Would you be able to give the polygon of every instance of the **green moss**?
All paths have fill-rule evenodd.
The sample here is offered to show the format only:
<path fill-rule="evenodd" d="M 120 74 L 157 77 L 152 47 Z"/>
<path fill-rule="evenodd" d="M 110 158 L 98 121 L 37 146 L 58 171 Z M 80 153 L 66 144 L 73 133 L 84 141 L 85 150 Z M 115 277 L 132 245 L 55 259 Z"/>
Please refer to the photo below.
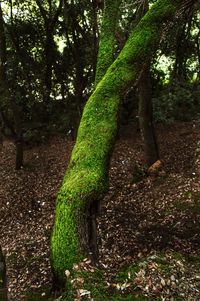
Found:
<path fill-rule="evenodd" d="M 149 300 L 148 298 L 144 296 L 138 291 L 134 289 L 128 292 L 124 292 L 116 289 L 116 287 L 110 288 L 107 283 L 106 273 L 102 270 L 98 269 L 92 272 L 88 271 L 81 271 L 73 273 L 72 279 L 83 279 L 83 282 L 80 288 L 89 292 L 91 297 L 96 301 L 122 301 L 122 300 L 126 301 L 130 300 L 132 301 L 136 300 L 140 301 Z M 113 282 L 115 284 L 119 283 L 119 284 L 123 282 L 123 277 L 128 277 L 128 272 L 131 272 L 134 279 L 135 272 L 139 269 L 134 266 L 130 266 L 118 273 L 115 278 Z M 68 286 L 66 294 L 63 296 L 62 301 L 73 301 L 76 294 L 76 290 L 72 286 Z"/>
<path fill-rule="evenodd" d="M 87 215 L 87 207 L 90 200 L 97 201 L 104 193 L 108 188 L 108 173 L 107 175 L 108 154 L 111 148 L 117 129 L 116 114 L 113 114 L 116 106 L 116 99 L 111 102 L 106 104 L 99 104 L 97 109 L 98 113 L 96 118 L 92 118 L 95 113 L 94 108 L 90 108 L 90 101 L 87 105 L 89 109 L 82 118 L 82 122 L 79 129 L 77 141 L 72 154 L 68 170 L 64 178 L 63 184 L 57 198 L 56 215 L 51 247 L 52 253 L 52 261 L 55 273 L 61 278 L 63 278 L 65 269 L 70 269 L 72 265 L 85 255 L 79 244 L 80 238 L 86 242 L 84 231 Z M 89 132 L 88 127 L 94 129 Z"/>
<path fill-rule="evenodd" d="M 183 211 L 187 211 L 191 212 L 195 214 L 199 214 L 200 212 L 200 193 L 198 192 L 187 191 L 184 195 L 184 199 L 176 203 L 176 207 L 179 209 Z M 188 199 L 190 200 L 188 203 Z"/>
<path fill-rule="evenodd" d="M 132 280 L 132 278 L 135 278 L 135 274 L 139 271 L 140 268 L 138 264 L 134 264 L 136 265 L 132 265 L 122 268 L 122 270 L 117 273 L 116 278 L 115 278 L 117 282 L 121 282 L 125 281 L 129 276 Z"/>
<path fill-rule="evenodd" d="M 27 292 L 26 295 L 25 300 L 28 301 L 53 301 L 53 298 L 50 297 L 50 288 L 43 288 L 43 290 L 42 291 L 34 292 Z"/>
<path fill-rule="evenodd" d="M 158 0 L 152 7 L 139 24 L 130 37 L 125 46 L 115 61 L 110 67 L 103 78 L 98 84 L 94 92 L 85 106 L 79 129 L 76 143 L 72 153 L 71 160 L 60 191 L 58 195 L 56 208 L 55 221 L 51 241 L 51 256 L 53 269 L 57 277 L 61 280 L 65 281 L 64 271 L 71 268 L 74 262 L 78 261 L 84 256 L 87 251 L 87 210 L 90 203 L 98 201 L 107 190 L 108 186 L 108 168 L 109 160 L 117 132 L 117 126 L 120 98 L 124 90 L 137 79 L 146 58 L 156 49 L 162 30 L 162 25 L 168 18 L 172 16 L 181 1 L 163 0 Z"/>
<path fill-rule="evenodd" d="M 138 164 L 135 164 L 135 167 L 134 165 L 132 176 L 131 183 L 138 183 L 142 181 L 145 177 L 146 175 L 144 169 L 145 168 Z"/>
<path fill-rule="evenodd" d="M 200 256 L 196 255 L 186 255 L 185 258 L 186 261 L 187 259 L 187 262 L 191 263 L 194 264 L 192 263 L 196 264 L 196 263 L 200 264 Z"/>
<path fill-rule="evenodd" d="M 95 86 L 98 84 L 105 74 L 109 66 L 113 63 L 114 57 L 114 50 L 116 43 L 115 29 L 118 21 L 119 7 L 122 1 L 123 0 L 107 0 L 105 1 L 104 2 L 104 11 L 101 28 L 101 33 L 99 47 L 97 62 L 95 81 Z"/>

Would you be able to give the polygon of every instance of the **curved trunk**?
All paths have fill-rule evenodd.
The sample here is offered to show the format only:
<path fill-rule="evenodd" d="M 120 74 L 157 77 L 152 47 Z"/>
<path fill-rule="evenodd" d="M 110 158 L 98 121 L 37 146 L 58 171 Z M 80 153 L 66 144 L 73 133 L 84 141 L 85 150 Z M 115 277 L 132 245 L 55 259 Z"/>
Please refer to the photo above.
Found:
<path fill-rule="evenodd" d="M 78 132 L 76 143 L 73 150 L 68 168 L 58 195 L 57 200 L 55 220 L 51 241 L 51 257 L 53 270 L 57 279 L 65 282 L 65 270 L 72 268 L 74 262 L 76 262 L 90 251 L 90 235 L 89 230 L 92 219 L 91 214 L 97 211 L 99 203 L 108 188 L 108 167 L 111 153 L 117 132 L 118 114 L 120 98 L 126 88 L 137 79 L 143 64 L 156 48 L 158 44 L 164 24 L 172 17 L 182 1 L 164 0 L 158 0 L 149 11 L 142 19 L 131 35 L 123 49 L 115 61 L 109 68 L 85 106 Z"/>

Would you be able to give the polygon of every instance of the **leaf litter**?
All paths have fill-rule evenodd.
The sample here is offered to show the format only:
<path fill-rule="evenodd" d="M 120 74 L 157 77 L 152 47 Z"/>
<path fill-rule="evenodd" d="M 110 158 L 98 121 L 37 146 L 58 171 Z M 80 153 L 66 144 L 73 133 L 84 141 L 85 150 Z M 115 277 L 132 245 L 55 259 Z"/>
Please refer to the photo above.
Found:
<path fill-rule="evenodd" d="M 99 248 L 100 254 L 99 263 L 104 272 L 105 285 L 112 291 L 127 293 L 138 289 L 151 300 L 176 300 L 176 296 L 180 296 L 184 300 L 199 300 L 200 292 L 200 189 L 198 141 L 200 141 L 200 123 L 196 121 L 187 123 L 178 123 L 168 126 L 158 126 L 157 133 L 160 149 L 160 156 L 164 165 L 165 172 L 164 176 L 146 176 L 144 170 L 143 145 L 139 135 L 130 125 L 122 128 L 120 136 L 116 143 L 110 166 L 110 188 L 102 203 L 102 211 L 98 219 Z M 49 254 L 50 235 L 53 223 L 56 195 L 66 169 L 73 143 L 64 138 L 54 137 L 46 144 L 31 148 L 27 148 L 25 152 L 25 161 L 27 165 L 20 171 L 14 171 L 15 148 L 12 142 L 6 141 L 1 151 L 0 166 L 1 181 L 0 186 L 0 219 L 1 225 L 0 242 L 6 256 L 8 280 L 8 290 L 10 300 L 26 300 L 25 295 L 27 291 L 41 289 L 51 284 L 52 279 L 50 267 Z M 66 271 L 66 277 L 70 279 L 76 290 L 76 296 L 74 300 L 93 300 L 91 292 L 84 288 L 84 279 L 72 279 L 71 271 Z M 128 272 L 123 281 L 116 281 L 116 276 L 119 270 L 134 264 L 138 264 L 138 272 Z M 96 267 L 86 260 L 80 267 L 94 271 Z M 140 169 L 142 175 L 138 181 L 134 181 L 134 171 Z"/>

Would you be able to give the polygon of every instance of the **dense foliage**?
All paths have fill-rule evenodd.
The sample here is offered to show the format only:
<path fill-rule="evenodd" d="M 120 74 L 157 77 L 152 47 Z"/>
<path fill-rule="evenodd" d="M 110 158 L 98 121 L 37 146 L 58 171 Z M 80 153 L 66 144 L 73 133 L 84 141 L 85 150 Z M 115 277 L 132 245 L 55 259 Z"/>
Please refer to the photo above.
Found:
<path fill-rule="evenodd" d="M 101 1 L 45 1 L 5 1 L 1 3 L 4 33 L 6 53 L 0 60 L 5 61 L 7 82 L 6 89 L 1 89 L 1 101 L 0 105 L 2 130 L 6 136 L 17 132 L 19 127 L 22 135 L 26 141 L 40 141 L 51 132 L 60 131 L 69 132 L 74 136 L 78 126 L 84 104 L 92 89 L 96 67 L 99 31 L 103 6 Z M 196 118 L 199 105 L 198 101 L 199 81 L 199 64 L 200 60 L 199 41 L 199 13 L 194 10 L 171 28 L 172 34 L 163 36 L 159 52 L 152 63 L 152 74 L 155 120 L 161 121 L 179 120 Z M 121 1 L 121 14 L 116 31 L 116 44 L 114 53 L 115 57 L 126 41 L 129 33 L 137 22 L 137 17 L 143 2 Z M 122 114 L 128 110 L 130 116 L 130 93 L 127 93 L 129 100 L 124 99 L 122 110 Z M 185 117 L 185 109 L 189 105 L 189 109 Z M 132 114 L 137 114 L 136 109 Z M 20 122 L 20 126 L 15 124 Z"/>

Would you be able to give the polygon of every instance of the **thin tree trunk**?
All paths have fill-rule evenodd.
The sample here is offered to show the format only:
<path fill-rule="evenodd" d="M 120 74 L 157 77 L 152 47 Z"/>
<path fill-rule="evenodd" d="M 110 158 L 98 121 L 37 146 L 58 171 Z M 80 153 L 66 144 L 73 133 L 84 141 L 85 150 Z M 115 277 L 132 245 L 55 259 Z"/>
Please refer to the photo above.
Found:
<path fill-rule="evenodd" d="M 113 63 L 114 57 L 114 47 L 116 46 L 116 42 L 115 31 L 118 20 L 119 8 L 122 1 L 123 0 L 105 0 L 103 18 L 101 28 L 99 47 L 97 59 L 96 73 L 95 78 L 95 87 L 105 74 L 109 66 Z"/>
<path fill-rule="evenodd" d="M 7 293 L 6 274 L 6 265 L 4 256 L 0 245 L 0 301 L 6 301 L 8 300 Z"/>
<path fill-rule="evenodd" d="M 8 99 L 8 104 L 10 107 L 13 113 L 15 126 L 15 130 L 12 125 L 6 117 L 6 113 L 5 115 L 2 109 L 1 111 L 1 115 L 5 122 L 7 120 L 6 124 L 11 131 L 15 139 L 16 149 L 16 163 L 15 167 L 16 169 L 20 169 L 23 165 L 23 147 L 22 126 L 22 116 L 21 116 L 19 107 L 16 105 L 14 101 L 12 101 L 7 82 L 6 71 L 7 56 L 6 49 L 6 38 L 4 28 L 3 18 L 1 4 L 1 0 L 0 3 L 0 57 L 1 61 L 0 68 L 0 79 L 1 89 L 3 90 L 1 94 L 2 97 L 7 97 Z"/>
<path fill-rule="evenodd" d="M 6 45 L 6 40 L 4 26 L 3 16 L 2 12 L 1 1 L 0 2 L 0 80 L 1 88 L 3 88 L 2 86 L 6 80 L 6 64 L 7 60 Z"/>
<path fill-rule="evenodd" d="M 46 62 L 45 71 L 44 82 L 45 86 L 44 93 L 44 103 L 48 108 L 50 101 L 50 97 L 52 86 L 52 75 L 53 69 L 52 71 L 53 65 L 53 59 L 54 55 L 53 46 L 54 48 L 53 34 L 51 26 L 47 26 L 46 31 L 45 51 L 45 64 Z"/>
<path fill-rule="evenodd" d="M 74 263 L 85 257 L 90 252 L 89 247 L 90 232 L 88 234 L 88 219 L 91 215 L 90 213 L 98 210 L 98 204 L 108 189 L 108 175 L 109 163 L 111 154 L 115 140 L 118 126 L 118 115 L 120 99 L 126 88 L 136 81 L 144 63 L 152 54 L 156 50 L 162 31 L 168 20 L 173 18 L 174 14 L 179 7 L 182 1 L 166 0 L 158 0 L 141 20 L 138 25 L 130 36 L 123 49 L 117 58 L 107 71 L 105 75 L 98 84 L 94 92 L 89 99 L 84 109 L 76 141 L 71 157 L 70 162 L 57 198 L 55 221 L 51 241 L 51 254 L 52 266 L 55 277 L 61 282 L 65 282 L 66 278 L 64 273 L 66 269 L 71 269 Z"/>
<path fill-rule="evenodd" d="M 157 143 L 155 133 L 153 122 L 153 117 L 152 94 L 151 78 L 150 69 L 150 60 L 144 67 L 141 74 L 137 87 L 138 87 L 139 101 L 138 109 L 139 121 L 140 130 L 143 142 L 144 142 L 144 152 L 147 168 L 151 166 L 155 162 L 159 159 L 159 155 Z M 137 22 L 141 19 L 149 9 L 149 4 L 147 0 L 142 2 L 138 8 L 137 13 Z"/>
<path fill-rule="evenodd" d="M 96 1 L 93 0 L 92 3 L 92 22 L 93 40 L 93 75 L 95 79 L 96 70 L 97 56 L 98 43 L 99 33 L 98 27 L 97 10 L 97 6 Z"/>
<path fill-rule="evenodd" d="M 155 162 L 159 159 L 159 156 L 157 144 L 154 128 L 153 121 L 152 98 L 152 91 L 150 73 L 150 68 L 149 63 L 145 68 L 142 73 L 138 84 L 139 100 L 139 121 L 140 129 L 142 137 L 144 143 L 144 147 L 145 161 L 146 161 L 147 167 L 149 167 Z"/>
<path fill-rule="evenodd" d="M 45 59 L 45 64 L 44 83 L 43 100 L 45 109 L 47 109 L 50 101 L 50 97 L 52 88 L 52 82 L 53 64 L 55 59 L 54 56 L 54 40 L 53 33 L 54 29 L 59 17 L 63 4 L 63 0 L 60 0 L 57 8 L 54 13 L 53 15 L 52 12 L 52 3 L 53 2 L 49 1 L 49 10 L 46 10 L 44 6 L 42 4 L 40 0 L 36 0 L 39 9 L 44 21 L 45 33 L 46 33 L 44 49 Z M 49 115 L 47 111 L 46 112 L 44 117 L 45 121 L 49 121 Z"/>
<path fill-rule="evenodd" d="M 14 118 L 16 133 L 15 141 L 16 151 L 15 169 L 18 170 L 22 168 L 23 167 L 23 163 L 24 145 L 23 139 L 22 124 L 22 118 L 20 108 L 15 103 L 14 108 Z"/>

